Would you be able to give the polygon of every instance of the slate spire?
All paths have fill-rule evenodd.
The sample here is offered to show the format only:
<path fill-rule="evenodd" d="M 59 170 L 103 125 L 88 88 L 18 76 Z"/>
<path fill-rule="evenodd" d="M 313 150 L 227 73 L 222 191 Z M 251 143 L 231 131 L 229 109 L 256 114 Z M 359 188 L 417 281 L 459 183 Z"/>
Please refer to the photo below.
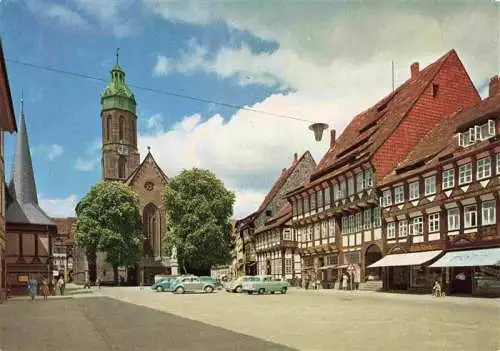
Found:
<path fill-rule="evenodd" d="M 20 205 L 29 203 L 38 205 L 37 193 L 29 144 L 25 119 L 23 98 L 21 98 L 21 120 L 16 142 L 16 147 L 12 169 L 12 176 L 10 184 L 10 191 L 12 195 Z"/>

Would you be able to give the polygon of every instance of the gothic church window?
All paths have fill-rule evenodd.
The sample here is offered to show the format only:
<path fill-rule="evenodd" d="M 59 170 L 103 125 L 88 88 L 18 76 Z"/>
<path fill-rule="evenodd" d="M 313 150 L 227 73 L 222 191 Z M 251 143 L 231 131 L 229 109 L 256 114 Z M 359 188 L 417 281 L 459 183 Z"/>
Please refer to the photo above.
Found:
<path fill-rule="evenodd" d="M 125 117 L 121 116 L 119 118 L 119 141 L 121 142 L 124 138 L 124 118 Z"/>
<path fill-rule="evenodd" d="M 137 137 L 136 122 L 134 118 L 132 121 L 132 131 L 133 145 L 136 146 L 136 135 Z"/>
<path fill-rule="evenodd" d="M 106 118 L 106 129 L 105 127 L 106 140 L 110 140 L 111 123 L 111 116 L 108 115 Z"/>
<path fill-rule="evenodd" d="M 118 162 L 118 178 L 125 178 L 126 160 L 127 159 L 123 156 L 120 156 Z"/>

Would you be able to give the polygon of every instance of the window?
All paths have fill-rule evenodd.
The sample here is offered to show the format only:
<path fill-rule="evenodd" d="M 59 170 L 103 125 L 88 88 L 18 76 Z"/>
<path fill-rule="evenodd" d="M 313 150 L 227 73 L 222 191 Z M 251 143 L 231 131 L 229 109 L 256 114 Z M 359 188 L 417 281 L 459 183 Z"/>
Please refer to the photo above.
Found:
<path fill-rule="evenodd" d="M 337 201 L 341 199 L 340 192 L 340 187 L 338 183 L 335 183 L 333 188 L 334 200 Z"/>
<path fill-rule="evenodd" d="M 292 206 L 292 215 L 293 217 L 297 216 L 297 212 L 298 208 L 297 207 L 297 203 L 293 203 Z"/>
<path fill-rule="evenodd" d="M 118 162 L 118 178 L 122 179 L 126 177 L 126 159 L 124 156 L 120 156 Z"/>
<path fill-rule="evenodd" d="M 488 225 L 492 225 L 496 224 L 496 202 L 494 199 L 493 201 L 489 201 L 485 202 L 482 203 L 482 222 L 481 224 L 485 226 Z"/>
<path fill-rule="evenodd" d="M 445 170 L 442 174 L 442 188 L 445 189 L 453 188 L 454 186 L 454 169 L 447 169 L 449 170 Z"/>
<path fill-rule="evenodd" d="M 418 200 L 419 198 L 419 182 L 417 181 L 418 182 L 413 182 L 409 184 L 409 199 L 412 200 Z"/>
<path fill-rule="evenodd" d="M 307 197 L 303 199 L 304 203 L 304 212 L 306 215 L 309 211 L 309 197 Z"/>
<path fill-rule="evenodd" d="M 345 180 L 342 180 L 340 184 L 340 195 L 339 199 L 344 199 L 346 197 L 347 193 L 347 188 L 346 190 L 347 184 Z"/>
<path fill-rule="evenodd" d="M 364 211 L 364 229 L 370 229 L 371 227 L 371 209 L 368 209 Z"/>
<path fill-rule="evenodd" d="M 335 224 L 336 226 L 335 220 L 334 218 L 330 218 L 328 221 L 329 229 L 328 234 L 329 232 L 329 237 L 335 237 Z"/>
<path fill-rule="evenodd" d="M 428 215 L 428 228 L 430 233 L 437 232 L 439 231 L 440 225 L 440 214 L 438 213 L 433 213 Z"/>
<path fill-rule="evenodd" d="M 298 215 L 302 215 L 303 213 L 303 199 L 299 199 L 297 203 L 298 211 Z"/>
<path fill-rule="evenodd" d="M 331 187 L 329 187 L 325 189 L 324 194 L 325 194 L 324 201 L 324 205 L 327 206 L 325 205 L 330 205 L 331 200 L 330 197 Z"/>
<path fill-rule="evenodd" d="M 358 193 L 362 191 L 363 191 L 364 187 L 364 176 L 363 172 L 356 174 L 356 190 Z"/>
<path fill-rule="evenodd" d="M 355 216 L 355 231 L 359 232 L 360 231 L 362 230 L 362 214 L 361 212 L 357 212 Z"/>
<path fill-rule="evenodd" d="M 472 180 L 472 165 L 473 164 L 469 163 L 459 167 L 459 185 L 470 183 Z"/>
<path fill-rule="evenodd" d="M 436 177 L 434 176 L 426 178 L 425 179 L 425 195 L 427 196 L 432 195 L 436 193 Z"/>
<path fill-rule="evenodd" d="M 348 184 L 348 195 L 350 196 L 354 194 L 354 179 L 353 177 L 349 177 L 347 182 Z"/>
<path fill-rule="evenodd" d="M 413 235 L 422 235 L 423 233 L 423 217 L 419 216 L 421 217 L 416 217 L 411 220 L 410 234 Z"/>
<path fill-rule="evenodd" d="M 292 240 L 292 233 L 291 229 L 287 228 L 286 227 L 283 231 L 283 240 Z"/>
<path fill-rule="evenodd" d="M 291 258 L 285 258 L 285 274 L 292 274 L 292 263 L 293 259 Z"/>
<path fill-rule="evenodd" d="M 386 190 L 383 192 L 382 203 L 382 207 L 387 207 L 392 205 L 392 197 L 391 190 Z"/>
<path fill-rule="evenodd" d="M 125 117 L 121 116 L 119 118 L 119 141 L 121 142 L 124 138 L 124 128 L 125 128 L 124 124 L 125 124 L 124 118 Z"/>
<path fill-rule="evenodd" d="M 137 146 L 137 141 L 136 139 L 137 135 L 136 122 L 135 117 L 133 117 L 132 122 L 132 142 L 134 146 Z"/>
<path fill-rule="evenodd" d="M 310 225 L 312 226 L 308 227 L 308 240 L 306 241 L 313 241 L 314 239 L 314 226 Z"/>
<path fill-rule="evenodd" d="M 323 189 L 322 189 L 317 192 L 317 206 L 319 210 L 323 208 Z"/>
<path fill-rule="evenodd" d="M 460 212 L 458 208 L 448 209 L 448 230 L 450 231 L 455 230 L 459 230 L 460 228 Z"/>
<path fill-rule="evenodd" d="M 342 224 L 341 233 L 343 234 L 348 233 L 348 217 L 342 217 L 342 221 L 341 219 Z"/>
<path fill-rule="evenodd" d="M 397 187 L 394 190 L 395 193 L 394 198 L 394 203 L 396 204 L 400 204 L 404 202 L 404 186 L 402 185 Z"/>
<path fill-rule="evenodd" d="M 110 141 L 109 140 L 111 139 L 110 134 L 111 136 L 111 124 L 112 120 L 110 115 L 109 114 L 106 118 L 106 140 Z"/>
<path fill-rule="evenodd" d="M 296 231 L 296 241 L 300 243 L 302 242 L 302 228 L 298 228 Z"/>
<path fill-rule="evenodd" d="M 486 157 L 481 159 L 477 160 L 477 180 L 488 178 L 491 176 L 491 159 L 490 157 Z"/>
<path fill-rule="evenodd" d="M 395 224 L 395 222 L 388 222 L 387 225 L 387 235 L 386 233 L 387 239 L 392 239 L 396 237 Z"/>
<path fill-rule="evenodd" d="M 381 226 L 381 209 L 380 207 L 376 207 L 374 208 L 373 219 L 373 224 L 374 228 L 382 227 Z"/>
<path fill-rule="evenodd" d="M 372 170 L 366 170 L 365 172 L 365 176 L 364 180 L 365 184 L 364 187 L 365 189 L 370 188 L 373 186 L 373 174 Z"/>
<path fill-rule="evenodd" d="M 469 132 L 465 132 L 463 133 L 459 133 L 459 146 L 464 147 L 466 147 L 470 145 L 471 143 L 470 137 L 470 133 Z"/>
<path fill-rule="evenodd" d="M 316 193 L 314 193 L 310 195 L 310 208 L 311 210 L 315 210 L 316 208 Z"/>
<path fill-rule="evenodd" d="M 472 228 L 477 226 L 477 209 L 476 205 L 471 205 L 473 206 L 468 206 L 464 208 L 464 227 L 467 228 Z"/>
<path fill-rule="evenodd" d="M 399 237 L 406 237 L 408 234 L 408 227 L 407 220 L 402 220 L 400 221 L 399 222 Z"/>
<path fill-rule="evenodd" d="M 496 154 L 496 174 L 499 175 L 500 175 L 500 153 Z"/>
<path fill-rule="evenodd" d="M 350 215 L 349 218 L 349 228 L 348 232 L 351 233 L 355 232 L 354 231 L 355 225 L 355 219 L 354 215 Z"/>

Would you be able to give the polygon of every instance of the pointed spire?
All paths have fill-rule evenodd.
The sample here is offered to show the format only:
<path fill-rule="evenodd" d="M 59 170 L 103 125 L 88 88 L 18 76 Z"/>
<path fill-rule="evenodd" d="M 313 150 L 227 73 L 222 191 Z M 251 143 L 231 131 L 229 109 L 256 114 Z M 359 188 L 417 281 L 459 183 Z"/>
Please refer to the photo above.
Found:
<path fill-rule="evenodd" d="M 25 119 L 23 98 L 21 98 L 21 116 L 20 127 L 17 136 L 16 147 L 12 169 L 12 177 L 10 185 L 10 189 L 14 198 L 21 204 L 31 203 L 38 205 L 37 193 L 29 144 Z"/>
<path fill-rule="evenodd" d="M 119 63 L 119 50 L 121 49 L 117 48 L 116 49 L 116 64 L 118 67 Z"/>
<path fill-rule="evenodd" d="M 21 92 L 21 115 L 24 115 L 24 98 L 23 89 Z"/>

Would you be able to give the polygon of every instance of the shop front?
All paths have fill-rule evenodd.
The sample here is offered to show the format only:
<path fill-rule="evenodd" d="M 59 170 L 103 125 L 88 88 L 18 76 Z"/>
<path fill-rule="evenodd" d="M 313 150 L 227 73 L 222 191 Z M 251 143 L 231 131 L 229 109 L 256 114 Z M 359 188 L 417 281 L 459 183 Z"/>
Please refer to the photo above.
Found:
<path fill-rule="evenodd" d="M 334 289 L 337 281 L 338 281 L 338 254 L 329 254 L 323 257 L 322 264 L 319 269 L 320 269 L 322 276 L 322 289 Z"/>
<path fill-rule="evenodd" d="M 378 261 L 367 267 L 370 269 L 379 267 L 383 269 L 383 290 L 396 291 L 427 292 L 431 291 L 434 281 L 439 278 L 441 273 L 439 269 L 431 268 L 427 267 L 427 264 L 435 259 L 442 254 L 443 250 L 434 250 L 432 251 L 412 252 L 408 253 L 392 254 L 387 255 Z"/>
<path fill-rule="evenodd" d="M 447 294 L 460 295 L 495 296 L 500 296 L 500 248 L 489 248 L 449 251 L 440 259 L 431 265 L 430 268 L 441 269 L 441 274 L 445 277 L 444 282 L 444 288 Z"/>

